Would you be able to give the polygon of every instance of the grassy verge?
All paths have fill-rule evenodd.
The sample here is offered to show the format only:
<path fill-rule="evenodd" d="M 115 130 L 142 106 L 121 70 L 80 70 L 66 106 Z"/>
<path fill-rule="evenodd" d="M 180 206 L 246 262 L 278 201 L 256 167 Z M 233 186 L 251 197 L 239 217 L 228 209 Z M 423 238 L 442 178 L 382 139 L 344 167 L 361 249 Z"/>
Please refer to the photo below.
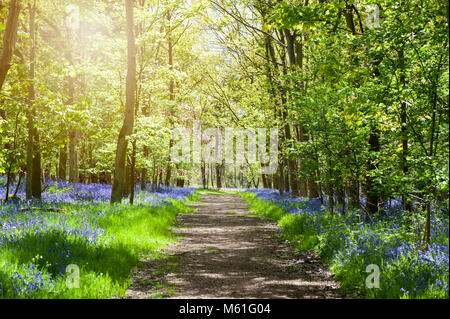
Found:
<path fill-rule="evenodd" d="M 174 225 L 176 214 L 193 211 L 184 202 L 173 200 L 169 203 L 156 207 L 143 204 L 131 206 L 125 204 L 112 206 L 108 204 L 60 204 L 57 212 L 46 211 L 44 206 L 40 210 L 19 212 L 11 210 L 11 226 L 5 232 L 0 243 L 0 298 L 107 298 L 124 296 L 131 279 L 130 274 L 133 268 L 139 266 L 141 257 L 163 258 L 158 251 L 177 239 L 169 229 Z M 73 279 L 79 269 L 79 288 L 75 288 L 77 281 Z M 3 224 L 7 225 L 8 216 L 2 215 Z M 68 264 L 77 266 L 68 269 Z M 195 196 L 191 196 L 190 201 L 195 200 Z"/>
<path fill-rule="evenodd" d="M 400 213 L 391 218 L 381 218 L 374 216 L 375 222 L 365 222 L 357 212 L 349 212 L 345 215 L 337 214 L 332 215 L 325 209 L 319 212 L 308 211 L 301 203 L 296 203 L 298 209 L 296 215 L 286 212 L 287 207 L 283 208 L 271 201 L 258 198 L 254 193 L 243 193 L 242 195 L 249 204 L 251 210 L 272 220 L 277 221 L 282 231 L 282 238 L 290 241 L 299 250 L 314 250 L 320 255 L 325 263 L 329 264 L 331 270 L 345 292 L 361 296 L 365 298 L 382 298 L 386 299 L 409 298 L 448 298 L 448 217 L 436 216 L 433 227 L 441 231 L 436 231 L 429 249 L 425 250 L 418 245 L 421 233 L 411 229 L 405 221 L 407 217 Z M 366 282 L 375 283 L 372 277 L 368 276 L 374 274 L 373 268 L 367 267 L 374 264 L 379 270 L 379 288 L 370 287 Z M 419 221 L 417 229 L 422 229 L 424 221 Z"/>

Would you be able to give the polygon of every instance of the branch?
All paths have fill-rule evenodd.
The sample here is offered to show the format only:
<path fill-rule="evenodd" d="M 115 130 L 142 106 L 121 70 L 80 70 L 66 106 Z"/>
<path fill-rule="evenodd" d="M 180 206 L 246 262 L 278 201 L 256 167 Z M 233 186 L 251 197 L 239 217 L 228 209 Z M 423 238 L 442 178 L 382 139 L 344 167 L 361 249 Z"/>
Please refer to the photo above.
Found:
<path fill-rule="evenodd" d="M 236 21 L 240 23 L 246 27 L 258 32 L 266 35 L 271 37 L 274 40 L 280 45 L 284 47 L 286 47 L 286 45 L 279 41 L 275 38 L 269 33 L 263 30 L 249 24 L 242 19 L 243 18 L 238 17 L 232 13 L 227 10 L 223 7 L 213 0 L 209 0 L 211 3 L 236 20 Z"/>

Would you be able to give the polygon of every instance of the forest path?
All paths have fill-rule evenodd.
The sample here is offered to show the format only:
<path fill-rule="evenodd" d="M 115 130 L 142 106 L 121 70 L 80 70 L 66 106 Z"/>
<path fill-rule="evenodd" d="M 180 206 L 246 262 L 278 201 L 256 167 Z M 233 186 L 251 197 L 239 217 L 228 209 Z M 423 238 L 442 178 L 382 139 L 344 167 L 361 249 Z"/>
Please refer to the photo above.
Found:
<path fill-rule="evenodd" d="M 173 230 L 183 238 L 166 249 L 167 258 L 156 260 L 144 260 L 144 265 L 136 271 L 126 298 L 193 298 L 197 299 L 216 298 L 269 298 L 273 299 L 292 298 L 340 298 L 344 297 L 337 291 L 338 286 L 332 278 L 331 274 L 313 253 L 296 253 L 289 244 L 279 239 L 279 229 L 276 223 L 255 215 L 248 210 L 248 206 L 240 196 L 224 194 L 199 195 L 200 202 L 192 204 L 197 213 L 178 215 L 179 228 Z"/>

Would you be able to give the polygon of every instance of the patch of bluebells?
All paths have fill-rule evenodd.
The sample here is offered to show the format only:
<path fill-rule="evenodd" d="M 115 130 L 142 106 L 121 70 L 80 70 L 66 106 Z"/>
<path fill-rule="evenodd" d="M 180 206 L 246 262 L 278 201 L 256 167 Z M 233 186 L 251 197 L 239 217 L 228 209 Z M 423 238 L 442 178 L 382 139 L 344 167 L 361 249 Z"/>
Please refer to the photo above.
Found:
<path fill-rule="evenodd" d="M 55 180 L 47 180 L 43 185 L 44 191 L 42 195 L 42 203 L 49 204 L 69 203 L 73 204 L 82 203 L 104 203 L 109 202 L 113 185 L 105 184 L 93 184 L 71 183 L 65 181 Z M 141 194 L 142 203 L 156 205 L 169 202 L 167 199 L 171 199 L 182 200 L 195 192 L 193 188 L 170 187 L 161 185 L 157 187 L 152 192 L 152 185 L 147 183 L 145 191 L 141 191 L 141 186 L 137 185 L 135 189 L 135 195 Z M 25 182 L 23 182 L 18 192 L 19 199 L 25 200 Z M 4 198 L 6 191 L 6 187 L 0 184 L 0 198 Z"/>
<path fill-rule="evenodd" d="M 27 265 L 22 265 L 22 272 L 15 271 L 11 277 L 12 286 L 15 296 L 27 297 L 31 297 L 33 293 L 43 289 L 51 287 L 54 283 L 52 279 L 48 275 L 41 271 L 37 269 L 35 265 L 32 262 Z"/>
<path fill-rule="evenodd" d="M 376 264 L 380 266 L 381 274 L 380 289 L 365 291 L 373 297 L 391 298 L 406 297 L 427 296 L 448 298 L 449 246 L 449 231 L 448 216 L 442 214 L 436 209 L 432 212 L 431 227 L 431 245 L 425 250 L 423 244 L 414 234 L 405 230 L 405 219 L 407 215 L 404 211 L 399 200 L 393 200 L 384 205 L 383 213 L 368 219 L 356 212 L 348 212 L 344 214 L 334 214 L 332 218 L 326 208 L 327 203 L 316 199 L 307 199 L 291 198 L 289 192 L 282 195 L 276 190 L 268 189 L 253 189 L 246 191 L 254 193 L 257 198 L 271 203 L 281 208 L 287 213 L 298 216 L 303 224 L 303 228 L 317 235 L 319 243 L 316 247 L 323 256 L 330 261 L 333 271 L 340 275 L 341 279 L 364 290 L 366 274 L 365 270 L 367 265 Z M 416 234 L 423 232 L 423 224 L 416 225 Z M 363 203 L 365 198 L 360 198 Z"/>
<path fill-rule="evenodd" d="M 109 203 L 112 186 L 104 184 L 91 184 L 69 183 L 61 181 L 46 181 L 43 187 L 42 201 L 25 201 L 24 182 L 18 193 L 18 199 L 7 203 L 0 203 L 0 258 L 2 254 L 2 247 L 6 246 L 13 250 L 28 251 L 39 249 L 41 254 L 45 255 L 45 259 L 51 261 L 50 267 L 53 274 L 57 273 L 62 276 L 67 264 L 78 256 L 73 256 L 73 248 L 69 241 L 64 239 L 71 238 L 89 247 L 97 247 L 103 238 L 104 231 L 99 225 L 99 219 L 108 214 L 117 214 L 126 209 L 126 205 L 116 205 L 102 209 L 102 204 Z M 43 288 L 52 284 L 51 278 L 42 271 L 44 265 L 38 262 L 36 265 L 32 263 L 22 266 L 20 271 L 12 271 L 8 282 L 16 295 L 26 297 Z M 194 189 L 171 187 L 160 187 L 151 193 L 151 185 L 147 185 L 147 187 L 143 192 L 137 185 L 136 190 L 135 206 L 155 208 L 173 204 L 173 200 L 182 200 L 194 193 Z M 69 204 L 76 208 L 69 213 L 57 209 L 64 209 L 64 204 Z M 0 199 L 4 198 L 6 191 L 4 184 L 0 183 Z M 5 289 L 6 282 L 0 282 L 0 297 Z M 47 209 L 53 207 L 53 212 Z M 50 240 L 51 238 L 51 243 L 43 243 Z M 64 240 L 57 241 L 58 237 Z M 125 204 L 128 200 L 124 199 Z M 33 238 L 27 241 L 29 237 Z"/>

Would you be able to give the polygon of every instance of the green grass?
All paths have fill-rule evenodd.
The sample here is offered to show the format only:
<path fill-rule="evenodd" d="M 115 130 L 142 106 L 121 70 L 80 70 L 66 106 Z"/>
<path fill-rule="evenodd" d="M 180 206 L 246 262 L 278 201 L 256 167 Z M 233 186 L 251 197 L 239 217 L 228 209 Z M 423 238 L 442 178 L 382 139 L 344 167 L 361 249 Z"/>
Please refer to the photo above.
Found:
<path fill-rule="evenodd" d="M 112 206 L 108 204 L 70 204 L 60 205 L 66 213 L 42 212 L 42 218 L 55 224 L 63 222 L 70 226 L 85 224 L 104 229 L 104 232 L 94 244 L 84 238 L 70 234 L 56 227 L 50 231 L 35 233 L 31 231 L 19 235 L 17 240 L 5 243 L 0 250 L 0 266 L 1 298 L 100 298 L 123 297 L 131 281 L 130 275 L 133 269 L 139 266 L 142 258 L 150 257 L 156 259 L 165 257 L 159 251 L 175 241 L 177 237 L 169 230 L 174 225 L 177 214 L 194 212 L 183 202 L 174 200 L 172 205 L 153 208 L 144 205 L 130 206 L 125 204 Z M 66 281 L 69 274 L 60 271 L 70 264 L 78 265 L 80 271 L 79 288 L 67 288 Z M 40 288 L 31 292 L 22 289 L 18 295 L 14 288 L 22 279 L 27 283 L 33 282 L 42 283 Z M 30 262 L 37 267 L 34 271 L 29 271 Z M 191 197 L 189 201 L 195 201 L 196 197 Z"/>
<path fill-rule="evenodd" d="M 259 199 L 252 193 L 243 193 L 239 194 L 250 204 L 249 210 L 255 213 L 254 217 L 262 216 L 277 222 L 282 231 L 281 235 L 281 239 L 290 241 L 294 245 L 295 249 L 305 251 L 314 249 L 318 243 L 317 235 L 312 232 L 311 230 L 306 227 L 302 216 L 288 214 L 279 207 L 269 202 Z"/>
<path fill-rule="evenodd" d="M 252 193 L 247 193 L 239 193 L 250 205 L 249 209 L 253 212 L 260 216 L 264 216 L 271 220 L 275 221 L 279 221 L 286 213 L 280 208 L 274 205 L 267 201 L 263 201 L 259 199 Z"/>
<path fill-rule="evenodd" d="M 433 237 L 428 258 L 425 251 L 416 245 L 422 234 L 416 230 L 423 230 L 424 221 L 413 229 L 404 221 L 409 216 L 398 213 L 393 217 L 384 219 L 374 216 L 374 223 L 365 222 L 357 211 L 348 211 L 345 215 L 339 214 L 332 214 L 328 211 L 313 214 L 301 213 L 294 215 L 286 212 L 275 204 L 256 197 L 254 193 L 242 193 L 243 198 L 250 204 L 250 209 L 257 214 L 278 222 L 282 231 L 281 235 L 282 239 L 290 241 L 297 250 L 306 251 L 313 250 L 319 254 L 325 264 L 329 264 L 331 271 L 335 274 L 334 278 L 339 282 L 342 291 L 350 295 L 368 298 L 396 299 L 401 298 L 448 298 L 448 265 L 442 260 L 445 256 L 445 245 L 449 246 L 445 231 Z M 366 267 L 371 264 L 379 266 L 380 275 L 379 288 L 374 289 L 366 286 L 368 275 Z M 448 216 L 435 215 L 434 227 L 438 227 L 440 222 L 448 227 Z M 399 246 L 405 252 L 397 256 L 392 255 Z M 406 250 L 406 243 L 412 247 Z"/>

